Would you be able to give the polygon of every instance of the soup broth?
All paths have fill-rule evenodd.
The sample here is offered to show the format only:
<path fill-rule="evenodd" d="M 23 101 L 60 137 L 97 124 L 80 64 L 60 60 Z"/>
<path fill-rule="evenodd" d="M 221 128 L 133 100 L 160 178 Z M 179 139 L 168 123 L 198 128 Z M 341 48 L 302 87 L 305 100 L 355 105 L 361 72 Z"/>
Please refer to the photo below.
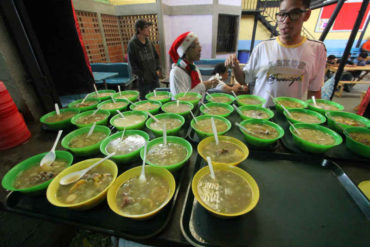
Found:
<path fill-rule="evenodd" d="M 105 93 L 101 93 L 97 94 L 96 93 L 89 97 L 96 98 L 101 98 L 110 96 L 114 93 L 110 93 L 106 92 Z"/>
<path fill-rule="evenodd" d="M 335 139 L 330 135 L 319 130 L 312 129 L 306 128 L 300 128 L 297 130 L 301 133 L 300 134 L 296 133 L 295 134 L 301 138 L 309 142 L 321 145 L 331 145 L 335 143 Z"/>
<path fill-rule="evenodd" d="M 185 95 L 177 98 L 179 99 L 177 100 L 188 101 L 193 101 L 198 99 L 198 97 L 193 95 Z"/>
<path fill-rule="evenodd" d="M 183 145 L 176 143 L 171 143 L 171 142 L 166 145 L 162 143 L 153 145 L 149 150 L 147 154 L 147 157 L 148 161 L 152 163 L 152 164 L 164 166 L 178 163 L 182 161 L 186 158 L 187 154 L 187 150 L 186 149 Z"/>
<path fill-rule="evenodd" d="M 178 104 L 171 104 L 165 107 L 165 109 L 167 112 L 176 113 L 181 113 L 190 111 L 191 107 L 188 105 L 179 103 L 179 106 L 176 105 Z"/>
<path fill-rule="evenodd" d="M 124 136 L 121 142 L 121 138 L 118 138 L 113 140 L 107 145 L 106 150 L 109 154 L 110 153 L 116 152 L 116 155 L 124 155 L 135 151 L 139 149 L 145 145 L 145 138 L 137 134 L 133 134 L 135 135 Z"/>
<path fill-rule="evenodd" d="M 158 105 L 153 103 L 147 102 L 145 103 L 135 105 L 134 110 L 145 111 L 153 110 L 159 107 L 158 106 Z"/>
<path fill-rule="evenodd" d="M 114 125 L 121 127 L 127 127 L 135 125 L 140 123 L 144 121 L 145 120 L 145 116 L 141 115 L 133 114 L 131 115 L 125 115 L 124 118 L 116 118 L 113 123 L 114 123 Z"/>
<path fill-rule="evenodd" d="M 132 93 L 133 94 L 126 94 L 120 95 L 115 98 L 119 99 L 129 99 L 130 100 L 132 98 L 136 97 L 136 94 Z"/>
<path fill-rule="evenodd" d="M 102 140 L 108 136 L 104 133 L 102 132 L 93 132 L 88 138 L 87 134 L 88 136 L 88 133 L 85 133 L 81 135 L 79 135 L 71 139 L 68 145 L 72 148 L 80 148 L 89 146 L 97 143 Z"/>
<path fill-rule="evenodd" d="M 212 133 L 212 127 L 211 118 L 209 118 L 205 119 L 197 120 L 197 123 L 195 123 L 195 128 L 203 132 L 208 133 Z M 227 125 L 224 121 L 215 118 L 214 121 L 216 126 L 217 132 L 219 132 L 226 131 L 228 126 Z"/>
<path fill-rule="evenodd" d="M 106 117 L 106 115 L 101 113 L 97 113 L 94 115 L 89 115 L 81 117 L 79 117 L 76 121 L 76 123 L 81 124 L 88 124 L 100 121 L 105 119 Z"/>
<path fill-rule="evenodd" d="M 322 122 L 320 120 L 320 119 L 313 115 L 307 114 L 308 113 L 294 112 L 290 112 L 292 116 L 292 118 L 298 121 L 306 123 L 312 123 L 314 124 Z"/>
<path fill-rule="evenodd" d="M 57 159 L 49 166 L 45 165 L 41 167 L 40 162 L 36 163 L 33 165 L 28 169 L 21 171 L 16 177 L 13 186 L 17 189 L 22 189 L 32 187 L 43 183 L 53 178 L 63 170 L 67 167 L 67 163 L 65 160 Z"/>
<path fill-rule="evenodd" d="M 178 119 L 172 118 L 162 118 L 157 120 L 160 122 L 154 121 L 150 124 L 150 126 L 152 129 L 161 131 L 164 129 L 164 125 L 166 125 L 166 130 L 169 130 L 174 129 L 180 126 L 182 122 Z"/>
<path fill-rule="evenodd" d="M 238 100 L 240 103 L 248 105 L 258 105 L 263 103 L 259 100 L 254 98 L 242 98 Z"/>
<path fill-rule="evenodd" d="M 280 104 L 287 108 L 303 108 L 305 107 L 301 104 L 293 101 L 281 99 L 279 99 L 278 102 Z"/>
<path fill-rule="evenodd" d="M 352 132 L 354 133 L 349 133 L 349 136 L 356 141 L 368 146 L 370 146 L 370 134 L 368 133 L 360 133 Z"/>
<path fill-rule="evenodd" d="M 138 177 L 131 178 L 123 184 L 121 186 L 118 190 L 116 197 L 116 201 L 118 206 L 123 213 L 130 215 L 140 215 L 145 214 L 151 212 L 160 207 L 167 199 L 169 195 L 169 186 L 166 180 L 160 176 L 156 174 L 152 174 L 148 173 L 150 174 L 146 174 L 146 182 L 142 183 Z"/>
<path fill-rule="evenodd" d="M 167 95 L 160 95 L 154 96 L 154 95 L 150 97 L 150 100 L 160 100 L 169 99 L 169 96 Z"/>
<path fill-rule="evenodd" d="M 278 131 L 273 127 L 265 124 L 248 124 L 243 126 L 250 131 L 252 134 L 253 132 L 253 136 L 264 139 L 273 139 L 278 137 L 279 135 Z M 248 134 L 250 134 L 249 131 Z"/>
<path fill-rule="evenodd" d="M 204 112 L 207 114 L 212 115 L 222 115 L 226 114 L 230 112 L 227 108 L 218 106 L 208 106 L 208 110 L 207 108 L 204 108 Z"/>
<path fill-rule="evenodd" d="M 215 175 L 216 179 L 213 179 L 209 173 L 200 178 L 197 188 L 200 197 L 203 202 L 212 209 L 218 212 L 228 214 L 237 213 L 243 211 L 251 203 L 252 199 L 252 191 L 248 183 L 239 175 L 231 171 L 221 170 L 215 170 Z"/>
<path fill-rule="evenodd" d="M 87 200 L 97 195 L 101 192 L 112 182 L 113 178 L 112 174 L 108 171 L 110 170 L 104 166 L 100 165 L 93 168 L 84 175 L 81 179 L 74 183 L 67 185 L 60 185 L 57 190 L 56 194 L 58 201 L 68 204 L 73 204 L 82 202 Z"/>
<path fill-rule="evenodd" d="M 223 103 L 227 103 L 231 101 L 231 99 L 225 96 L 216 96 L 218 97 L 213 96 L 211 98 L 210 96 L 210 101 L 214 102 Z"/>
<path fill-rule="evenodd" d="M 225 163 L 230 163 L 235 162 L 241 160 L 244 156 L 244 154 L 241 148 L 235 144 L 231 142 L 223 141 L 220 140 L 218 145 L 216 145 L 215 141 L 210 142 L 207 146 L 205 146 L 203 150 L 204 156 L 208 156 L 210 157 L 212 161 L 216 162 Z"/>
<path fill-rule="evenodd" d="M 317 102 L 318 109 L 319 108 L 321 108 L 325 110 L 332 110 L 334 111 L 339 110 L 336 106 L 328 104 L 321 102 Z M 309 104 L 313 106 L 316 107 L 313 103 L 312 103 Z"/>
<path fill-rule="evenodd" d="M 362 123 L 351 118 L 347 117 L 337 116 L 333 116 L 335 117 L 332 117 L 335 122 L 346 125 L 361 127 L 363 127 L 366 125 Z"/>
<path fill-rule="evenodd" d="M 269 116 L 265 111 L 261 110 L 245 110 L 241 112 L 244 113 L 242 114 L 250 118 L 259 119 L 268 119 L 269 117 Z"/>
<path fill-rule="evenodd" d="M 56 114 L 51 116 L 46 119 L 45 121 L 51 123 L 57 122 L 69 119 L 70 118 L 71 118 L 77 114 L 76 112 L 68 111 L 64 112 L 60 112 L 59 116 L 58 114 Z"/>
<path fill-rule="evenodd" d="M 102 105 L 101 108 L 102 109 L 110 110 L 115 109 L 117 109 L 123 107 L 127 105 L 127 103 L 123 102 L 115 102 L 117 103 L 111 102 L 113 103 L 107 103 Z"/>
<path fill-rule="evenodd" d="M 78 103 L 74 105 L 74 107 L 79 108 L 87 107 L 98 103 L 98 101 L 86 101 L 83 103 Z"/>

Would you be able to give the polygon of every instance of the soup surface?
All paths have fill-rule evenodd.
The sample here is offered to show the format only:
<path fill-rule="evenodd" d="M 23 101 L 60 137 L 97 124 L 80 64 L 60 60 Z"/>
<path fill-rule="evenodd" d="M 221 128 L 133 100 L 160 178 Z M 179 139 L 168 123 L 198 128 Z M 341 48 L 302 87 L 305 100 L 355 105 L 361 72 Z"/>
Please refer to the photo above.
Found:
<path fill-rule="evenodd" d="M 97 95 L 96 93 L 89 97 L 96 98 L 101 98 L 110 96 L 114 93 L 104 92 L 106 93 L 100 93 Z"/>
<path fill-rule="evenodd" d="M 279 99 L 278 101 L 277 99 L 277 102 L 287 108 L 303 108 L 305 107 L 301 104 L 293 101 L 283 99 Z"/>
<path fill-rule="evenodd" d="M 210 142 L 207 146 L 205 146 L 203 150 L 204 156 L 208 156 L 210 157 L 212 161 L 216 162 L 225 163 L 230 163 L 234 162 L 239 161 L 244 157 L 244 154 L 241 148 L 235 144 L 234 143 L 220 140 L 218 145 L 216 145 L 215 141 Z"/>
<path fill-rule="evenodd" d="M 153 211 L 161 206 L 167 199 L 169 195 L 169 186 L 166 180 L 160 176 L 156 174 L 152 174 L 148 173 L 150 174 L 146 174 L 146 182 L 141 182 L 138 177 L 131 178 L 123 184 L 121 186 L 118 190 L 116 197 L 116 201 L 118 206 L 123 213 L 130 215 L 140 215 L 148 213 Z"/>
<path fill-rule="evenodd" d="M 145 116 L 137 114 L 131 114 L 129 115 L 125 115 L 124 118 L 118 117 L 120 118 L 116 118 L 113 122 L 116 126 L 122 127 L 126 127 L 138 124 L 144 121 L 145 120 Z"/>
<path fill-rule="evenodd" d="M 86 101 L 83 103 L 78 103 L 74 105 L 74 107 L 79 108 L 87 107 L 98 103 L 98 101 L 94 101 L 90 100 L 92 101 Z"/>
<path fill-rule="evenodd" d="M 197 96 L 191 95 L 183 95 L 185 96 L 178 97 L 178 100 L 186 101 L 190 101 L 197 100 L 198 98 Z"/>
<path fill-rule="evenodd" d="M 182 161 L 186 158 L 187 154 L 187 152 L 186 148 L 182 145 L 177 143 L 172 143 L 170 142 L 166 145 L 162 143 L 153 145 L 149 150 L 147 154 L 147 158 L 152 164 L 164 166 L 178 163 Z"/>
<path fill-rule="evenodd" d="M 195 128 L 203 132 L 209 133 L 213 133 L 212 130 L 212 125 L 211 118 L 209 118 L 205 119 L 197 120 L 197 123 L 195 123 Z M 227 124 L 223 121 L 219 119 L 214 118 L 215 123 L 217 131 L 217 132 L 221 132 L 227 130 Z"/>
<path fill-rule="evenodd" d="M 269 117 L 269 116 L 265 111 L 261 110 L 244 110 L 242 111 L 243 115 L 244 115 L 250 118 L 259 119 L 268 119 Z"/>
<path fill-rule="evenodd" d="M 87 200 L 97 195 L 101 192 L 110 184 L 113 178 L 112 174 L 108 171 L 110 170 L 104 166 L 99 165 L 93 168 L 84 175 L 81 179 L 74 183 L 67 185 L 60 185 L 57 190 L 56 195 L 57 199 L 61 202 L 68 204 L 73 204 L 82 202 Z"/>
<path fill-rule="evenodd" d="M 318 109 L 319 108 L 321 108 L 325 110 L 332 110 L 334 111 L 339 110 L 336 106 L 328 104 L 321 102 L 317 102 Z M 313 103 L 312 103 L 309 104 L 313 106 L 316 107 Z"/>
<path fill-rule="evenodd" d="M 212 115 L 221 115 L 228 114 L 230 112 L 227 108 L 219 106 L 206 106 L 209 108 L 204 108 L 204 112 L 207 114 Z"/>
<path fill-rule="evenodd" d="M 326 133 L 319 130 L 312 129 L 306 128 L 300 128 L 297 130 L 301 133 L 300 134 L 296 133 L 295 134 L 301 138 L 309 142 L 322 145 L 331 145 L 335 143 L 335 139 L 330 135 Z"/>
<path fill-rule="evenodd" d="M 190 106 L 185 104 L 179 103 L 178 107 L 177 104 L 171 104 L 165 107 L 165 109 L 167 112 L 176 113 L 181 113 L 190 111 L 191 107 Z"/>
<path fill-rule="evenodd" d="M 45 165 L 41 167 L 39 162 L 34 164 L 28 169 L 21 171 L 16 177 L 13 186 L 18 189 L 22 189 L 32 187 L 45 182 L 53 178 L 63 170 L 66 168 L 67 164 L 66 160 L 56 159 L 51 165 L 47 166 L 45 166 Z"/>
<path fill-rule="evenodd" d="M 252 197 L 252 191 L 248 183 L 239 175 L 231 171 L 223 170 L 215 170 L 215 175 L 216 179 L 213 179 L 209 173 L 200 178 L 197 188 L 200 197 L 203 202 L 208 206 L 217 212 L 231 214 L 240 212 L 247 208 L 247 206 L 251 203 Z"/>
<path fill-rule="evenodd" d="M 132 98 L 136 97 L 136 94 L 132 93 L 133 94 L 123 94 L 116 97 L 118 99 L 129 99 L 130 100 Z"/>
<path fill-rule="evenodd" d="M 279 135 L 278 131 L 273 127 L 266 124 L 248 124 L 243 126 L 244 127 L 250 131 L 252 134 L 253 132 L 253 136 L 264 139 L 273 139 L 278 137 Z M 250 134 L 249 132 L 248 134 Z"/>
<path fill-rule="evenodd" d="M 153 110 L 159 107 L 159 105 L 149 102 L 145 102 L 145 103 L 135 105 L 134 110 L 146 111 Z"/>
<path fill-rule="evenodd" d="M 151 100 L 160 100 L 169 99 L 169 96 L 167 95 L 160 95 L 154 96 L 154 95 L 148 98 Z"/>
<path fill-rule="evenodd" d="M 349 136 L 353 139 L 365 145 L 370 146 L 370 134 L 368 133 L 361 133 L 351 132 L 353 133 L 349 133 Z"/>
<path fill-rule="evenodd" d="M 231 99 L 226 96 L 214 96 L 210 95 L 213 97 L 210 97 L 210 101 L 214 102 L 223 103 L 227 103 L 231 101 Z"/>
<path fill-rule="evenodd" d="M 160 130 L 161 132 L 164 128 L 164 125 L 166 125 L 166 130 L 169 130 L 174 129 L 180 126 L 182 122 L 178 119 L 170 118 L 162 118 L 157 120 L 160 120 L 158 121 L 153 121 L 150 125 L 151 128 L 155 130 Z"/>
<path fill-rule="evenodd" d="M 130 153 L 135 151 L 139 149 L 145 145 L 145 138 L 137 134 L 132 135 L 124 136 L 122 139 L 120 138 L 115 139 L 110 142 L 106 147 L 106 151 L 109 153 L 116 152 L 116 155 L 122 155 Z"/>
<path fill-rule="evenodd" d="M 99 108 L 108 110 L 117 109 L 123 107 L 127 105 L 127 103 L 123 102 L 115 102 L 117 103 L 111 102 L 113 103 L 106 103 L 104 104 Z"/>
<path fill-rule="evenodd" d="M 314 123 L 319 123 L 321 122 L 320 119 L 313 115 L 311 115 L 306 113 L 298 112 L 290 112 L 292 116 L 292 118 L 298 121 L 306 123 L 311 123 L 316 124 Z"/>
<path fill-rule="evenodd" d="M 254 98 L 242 98 L 238 100 L 240 103 L 248 105 L 258 105 L 263 103 L 259 100 Z"/>
<path fill-rule="evenodd" d="M 99 113 L 94 114 L 96 115 L 91 114 L 86 116 L 80 117 L 76 120 L 76 123 L 81 124 L 88 124 L 103 120 L 107 117 L 105 114 Z"/>
<path fill-rule="evenodd" d="M 75 115 L 79 113 L 68 111 L 65 112 L 60 112 L 59 116 L 58 114 L 56 114 L 51 116 L 46 119 L 45 121 L 51 123 L 62 121 L 73 117 Z"/>
<path fill-rule="evenodd" d="M 68 146 L 72 148 L 80 148 L 89 146 L 97 143 L 102 140 L 107 136 L 105 133 L 101 132 L 93 132 L 88 138 L 87 134 L 88 136 L 88 133 L 85 133 L 81 135 L 76 136 L 70 140 Z"/>
<path fill-rule="evenodd" d="M 347 125 L 354 126 L 358 126 L 359 128 L 359 126 L 363 127 L 366 125 L 362 123 L 351 118 L 347 117 L 337 116 L 333 116 L 335 117 L 332 117 L 335 122 Z"/>

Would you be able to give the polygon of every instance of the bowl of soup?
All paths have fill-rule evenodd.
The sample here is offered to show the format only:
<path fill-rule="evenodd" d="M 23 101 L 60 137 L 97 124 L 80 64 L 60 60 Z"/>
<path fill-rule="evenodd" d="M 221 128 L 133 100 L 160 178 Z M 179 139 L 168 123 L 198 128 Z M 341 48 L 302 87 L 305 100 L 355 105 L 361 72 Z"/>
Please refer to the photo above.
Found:
<path fill-rule="evenodd" d="M 243 105 L 245 106 L 240 106 L 238 109 L 241 111 L 238 111 L 239 116 L 244 120 L 255 119 L 263 119 L 268 120 L 274 117 L 274 112 L 267 108 L 261 107 L 263 106 L 249 105 Z"/>
<path fill-rule="evenodd" d="M 164 144 L 164 140 L 163 137 L 159 137 L 150 141 L 147 145 L 146 163 L 152 166 L 165 168 L 170 171 L 175 171 L 179 169 L 188 161 L 192 154 L 193 150 L 192 145 L 188 141 L 183 138 L 175 136 L 167 136 L 167 144 Z M 144 157 L 144 148 L 140 152 L 141 159 L 145 158 Z"/>
<path fill-rule="evenodd" d="M 69 174 L 89 167 L 100 160 L 101 158 L 90 159 L 84 160 L 75 164 L 59 173 L 49 185 L 46 193 L 47 199 L 52 205 L 59 207 L 68 208 L 76 210 L 85 210 L 93 207 L 104 201 L 108 190 L 115 180 L 117 176 L 118 170 L 117 165 L 111 160 L 106 160 L 90 170 L 76 182 L 66 185 L 60 185 L 60 179 Z"/>
<path fill-rule="evenodd" d="M 40 122 L 45 125 L 50 129 L 55 130 L 63 129 L 67 129 L 72 127 L 71 119 L 79 113 L 81 111 L 78 109 L 70 108 L 66 108 L 64 109 L 60 109 L 60 113 L 59 115 L 55 112 L 57 111 L 50 112 L 44 115 L 40 118 Z"/>
<path fill-rule="evenodd" d="M 143 111 L 125 111 L 127 112 L 122 112 L 123 118 L 120 114 L 116 114 L 115 116 L 110 119 L 110 124 L 120 131 L 124 129 L 128 130 L 131 129 L 141 129 L 143 128 L 148 117 L 147 113 Z"/>
<path fill-rule="evenodd" d="M 216 126 L 216 128 L 218 135 L 222 135 L 226 133 L 230 130 L 232 126 L 230 121 L 227 119 L 223 117 L 219 116 L 206 115 L 202 115 L 195 118 L 196 120 L 192 119 L 191 123 L 190 124 L 199 137 L 201 139 L 213 135 L 211 118 L 213 118 Z"/>
<path fill-rule="evenodd" d="M 130 109 L 134 111 L 143 111 L 148 112 L 152 114 L 154 114 L 158 113 L 162 105 L 162 103 L 158 101 L 147 100 L 143 100 L 130 105 Z"/>
<path fill-rule="evenodd" d="M 132 102 L 138 101 L 137 100 L 139 96 L 139 91 L 135 90 L 126 90 L 114 94 L 113 97 L 113 98 L 118 99 L 127 99 Z"/>
<path fill-rule="evenodd" d="M 117 110 L 121 111 L 125 111 L 127 108 L 130 102 L 125 99 L 115 99 L 115 103 L 114 101 L 110 99 L 111 100 L 107 100 L 100 103 L 97 107 L 100 109 L 109 111 L 111 114 L 115 114 Z"/>
<path fill-rule="evenodd" d="M 331 111 L 342 111 L 344 110 L 344 106 L 336 102 L 328 100 L 320 99 L 315 99 L 316 103 L 316 105 L 314 104 L 312 99 L 310 99 L 306 101 L 308 104 L 308 108 L 315 111 L 320 113 L 321 114 L 325 115 L 326 112 Z"/>
<path fill-rule="evenodd" d="M 110 112 L 106 110 L 103 110 L 99 109 L 98 111 L 94 110 L 87 111 L 79 114 L 75 116 L 71 119 L 72 124 L 80 128 L 92 126 L 95 121 L 97 125 L 107 125 L 109 116 L 110 116 Z"/>
<path fill-rule="evenodd" d="M 68 105 L 69 108 L 75 108 L 80 110 L 80 112 L 82 112 L 90 110 L 96 109 L 97 105 L 99 104 L 99 100 L 98 99 L 88 98 L 83 101 L 82 103 L 83 99 L 76 100 L 74 101 L 69 104 Z"/>
<path fill-rule="evenodd" d="M 234 109 L 231 105 L 223 103 L 217 103 L 211 102 L 200 106 L 200 111 L 205 115 L 214 115 L 224 117 L 226 118 L 227 117 L 234 111 Z"/>
<path fill-rule="evenodd" d="M 73 161 L 73 155 L 67 151 L 55 150 L 56 160 L 49 166 L 39 166 L 42 159 L 48 152 L 43 153 L 35 155 L 17 164 L 8 171 L 5 175 L 2 180 L 2 185 L 4 189 L 11 191 L 18 191 L 24 193 L 31 193 L 37 194 L 41 191 L 47 188 L 51 181 L 62 171 L 71 165 Z"/>
<path fill-rule="evenodd" d="M 232 95 L 224 93 L 211 93 L 206 96 L 206 100 L 209 102 L 220 103 L 231 104 L 235 99 Z"/>
<path fill-rule="evenodd" d="M 258 185 L 253 177 L 248 173 L 242 169 L 235 166 L 223 165 L 214 165 L 215 178 L 211 177 L 210 171 L 208 166 L 201 168 L 194 176 L 192 182 L 192 191 L 197 201 L 207 210 L 214 215 L 223 218 L 228 218 L 240 216 L 246 214 L 256 207 L 257 203 L 258 203 L 260 194 Z"/>
<path fill-rule="evenodd" d="M 146 94 L 145 98 L 148 100 L 158 101 L 162 103 L 163 104 L 169 102 L 171 99 L 171 93 L 166 91 L 156 91 L 156 93 L 153 92 Z"/>
<path fill-rule="evenodd" d="M 311 153 L 322 153 L 327 151 L 332 148 L 341 144 L 342 142 L 342 137 L 334 131 L 328 128 L 319 125 L 307 124 L 294 124 L 295 128 L 300 132 L 298 133 L 291 125 L 289 128 L 293 138 L 294 143 L 302 150 Z"/>
<path fill-rule="evenodd" d="M 315 111 L 306 109 L 290 109 L 289 111 L 290 115 L 286 112 L 284 111 L 283 113 L 288 120 L 293 123 L 298 123 L 317 124 L 322 124 L 326 122 L 326 117 Z"/>
<path fill-rule="evenodd" d="M 165 125 L 166 127 L 166 131 L 167 135 L 177 135 L 184 124 L 186 119 L 182 116 L 177 114 L 171 113 L 161 113 L 163 114 L 159 114 L 155 115 L 156 119 L 160 120 L 158 122 L 153 119 L 154 118 L 149 118 L 146 122 L 146 127 L 151 130 L 154 135 L 157 136 L 163 136 L 163 130 Z"/>
<path fill-rule="evenodd" d="M 194 92 L 181 92 L 183 93 L 179 93 L 174 96 L 176 100 L 185 101 L 193 104 L 194 106 L 197 105 L 202 98 L 202 95 L 198 93 Z"/>
<path fill-rule="evenodd" d="M 345 134 L 346 138 L 346 147 L 353 152 L 361 156 L 366 158 L 370 158 L 370 129 L 362 127 L 349 127 L 351 128 L 347 128 L 342 132 Z"/>
<path fill-rule="evenodd" d="M 111 97 L 112 96 L 117 92 L 113 90 L 98 90 L 97 92 L 99 93 L 94 92 L 90 93 L 88 97 L 89 98 L 94 98 L 100 100 L 98 101 L 102 101 L 110 99 Z"/>
<path fill-rule="evenodd" d="M 186 116 L 190 114 L 190 111 L 192 111 L 194 107 L 195 106 L 191 103 L 186 101 L 179 101 L 179 103 L 176 102 L 178 101 L 173 101 L 163 104 L 161 108 L 163 112 L 168 113 L 173 113 L 181 115 L 185 117 Z"/>
<path fill-rule="evenodd" d="M 74 154 L 78 156 L 82 156 L 93 155 L 99 153 L 99 148 L 102 141 L 110 135 L 111 131 L 107 126 L 96 125 L 94 130 L 89 137 L 88 134 L 91 127 L 80 128 L 71 132 L 65 136 L 62 140 L 61 145 L 66 149 L 70 150 Z"/>
<path fill-rule="evenodd" d="M 258 106 L 262 106 L 266 103 L 266 99 L 263 98 L 259 96 L 255 95 L 250 95 L 244 94 L 246 95 L 241 95 L 237 96 L 236 100 L 239 106 L 247 106 L 251 105 Z"/>
<path fill-rule="evenodd" d="M 122 137 L 123 132 L 121 131 L 114 134 L 103 140 L 100 146 L 100 152 L 104 154 L 104 155 L 108 155 L 113 152 L 116 152 L 116 154 L 110 158 L 118 163 L 123 163 L 125 164 L 137 160 L 139 157 L 140 150 L 144 148 L 145 142 L 149 142 L 149 136 L 146 132 L 139 130 L 126 130 Z"/>
<path fill-rule="evenodd" d="M 249 120 L 244 120 L 239 124 L 248 130 L 248 132 L 239 127 L 240 130 L 244 136 L 247 143 L 255 147 L 266 147 L 273 146 L 278 140 L 284 136 L 284 131 L 282 127 L 275 123 L 267 120 L 259 119 L 251 119 Z"/>
<path fill-rule="evenodd" d="M 145 168 L 145 172 L 146 182 L 141 182 L 139 178 L 141 171 L 141 165 L 128 170 L 119 176 L 109 190 L 107 196 L 108 205 L 112 211 L 121 216 L 137 220 L 143 220 L 152 217 L 162 210 L 171 200 L 175 192 L 176 186 L 175 180 L 171 172 L 163 168 L 147 166 Z"/>
<path fill-rule="evenodd" d="M 327 118 L 329 128 L 330 128 L 338 132 L 338 133 L 342 133 L 343 129 L 345 129 L 351 127 L 369 127 L 369 123 L 370 121 L 366 118 L 361 116 L 354 113 L 338 111 L 330 111 L 332 112 L 328 112 L 325 114 Z"/>
<path fill-rule="evenodd" d="M 306 108 L 307 108 L 308 104 L 304 101 L 296 98 L 290 97 L 276 97 L 274 100 L 274 102 L 278 111 L 283 112 L 284 110 L 281 105 L 282 105 L 287 109 Z"/>

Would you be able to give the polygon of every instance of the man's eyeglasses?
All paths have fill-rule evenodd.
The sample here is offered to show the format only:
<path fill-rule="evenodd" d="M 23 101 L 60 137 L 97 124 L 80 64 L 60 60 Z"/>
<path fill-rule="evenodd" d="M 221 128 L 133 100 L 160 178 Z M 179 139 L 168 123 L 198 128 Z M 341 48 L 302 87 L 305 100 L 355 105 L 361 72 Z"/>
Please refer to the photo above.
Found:
<path fill-rule="evenodd" d="M 276 13 L 276 17 L 277 21 L 281 22 L 285 21 L 288 16 L 291 21 L 296 21 L 301 17 L 302 13 L 308 12 L 306 11 L 308 10 L 297 9 L 299 8 L 295 9 L 294 9 L 288 12 L 280 12 Z"/>

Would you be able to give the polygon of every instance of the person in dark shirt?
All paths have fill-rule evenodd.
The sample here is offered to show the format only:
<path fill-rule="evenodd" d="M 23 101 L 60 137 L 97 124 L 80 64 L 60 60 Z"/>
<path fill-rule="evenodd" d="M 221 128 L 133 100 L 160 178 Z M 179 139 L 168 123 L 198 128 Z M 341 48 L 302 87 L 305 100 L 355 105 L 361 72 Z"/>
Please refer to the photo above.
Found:
<path fill-rule="evenodd" d="M 128 60 L 132 73 L 137 76 L 138 80 L 138 87 L 140 94 L 140 98 L 144 99 L 146 94 L 158 87 L 159 87 L 160 66 L 159 57 L 156 51 L 154 45 L 148 39 L 150 32 L 149 27 L 153 24 L 150 22 L 148 22 L 140 18 L 135 24 L 136 33 L 131 39 L 128 44 Z"/>

